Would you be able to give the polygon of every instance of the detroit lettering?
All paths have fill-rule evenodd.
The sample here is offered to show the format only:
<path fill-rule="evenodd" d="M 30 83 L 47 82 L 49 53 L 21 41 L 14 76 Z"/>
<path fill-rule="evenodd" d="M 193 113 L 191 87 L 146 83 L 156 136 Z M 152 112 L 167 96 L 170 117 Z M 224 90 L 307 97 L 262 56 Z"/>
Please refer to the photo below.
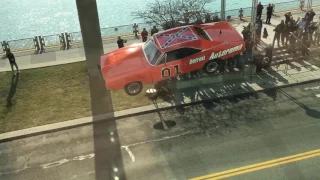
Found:
<path fill-rule="evenodd" d="M 216 59 L 220 57 L 222 57 L 228 54 L 230 54 L 234 52 L 239 51 L 241 50 L 243 45 L 242 44 L 237 46 L 236 46 L 226 50 L 221 51 L 217 53 L 213 52 L 210 57 L 210 59 Z"/>
<path fill-rule="evenodd" d="M 200 62 L 205 60 L 205 56 L 202 56 L 202 57 L 191 59 L 189 62 L 189 64 L 192 64 Z"/>

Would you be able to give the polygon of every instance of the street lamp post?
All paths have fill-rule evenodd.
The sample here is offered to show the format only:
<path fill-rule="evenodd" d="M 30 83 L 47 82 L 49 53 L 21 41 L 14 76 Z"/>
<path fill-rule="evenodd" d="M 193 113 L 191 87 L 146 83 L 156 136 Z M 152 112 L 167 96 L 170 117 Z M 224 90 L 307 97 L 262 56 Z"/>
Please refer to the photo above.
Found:
<path fill-rule="evenodd" d="M 221 0 L 221 20 L 224 21 L 225 21 L 225 14 L 226 4 L 226 0 Z"/>
<path fill-rule="evenodd" d="M 253 43 L 253 45 L 251 51 L 252 52 L 251 55 L 251 73 L 250 77 L 252 80 L 253 74 L 253 61 L 255 46 L 256 40 L 255 42 L 256 36 L 256 24 L 257 14 L 257 10 L 256 12 L 257 8 L 258 0 L 252 0 L 252 4 L 251 21 L 250 31 L 251 33 L 251 40 Z"/>

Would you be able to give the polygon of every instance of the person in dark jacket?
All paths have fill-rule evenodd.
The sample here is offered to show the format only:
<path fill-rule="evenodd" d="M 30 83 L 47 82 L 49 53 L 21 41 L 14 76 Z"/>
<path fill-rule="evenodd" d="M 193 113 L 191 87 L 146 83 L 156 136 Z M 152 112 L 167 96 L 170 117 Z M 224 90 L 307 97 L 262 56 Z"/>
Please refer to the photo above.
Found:
<path fill-rule="evenodd" d="M 273 11 L 273 8 L 271 4 L 269 4 L 269 6 L 267 8 L 267 15 L 266 24 L 271 24 L 270 20 L 271 20 L 272 15 Z"/>
<path fill-rule="evenodd" d="M 245 40 L 246 42 L 249 38 L 249 32 L 250 30 L 246 28 L 248 27 L 244 27 L 243 31 L 242 32 L 244 42 Z"/>
<path fill-rule="evenodd" d="M 154 34 L 159 32 L 157 28 L 155 27 L 157 26 L 153 26 L 153 29 L 151 31 L 151 36 Z"/>
<path fill-rule="evenodd" d="M 316 15 L 313 11 L 312 9 L 306 13 L 305 17 L 306 23 L 305 30 L 307 30 L 307 29 L 313 20 L 314 16 Z"/>
<path fill-rule="evenodd" d="M 288 24 L 285 24 L 283 34 L 282 32 L 283 36 L 282 35 L 281 39 L 284 44 L 285 45 L 289 44 L 288 43 L 290 31 L 290 28 Z"/>
<path fill-rule="evenodd" d="M 14 54 L 13 54 L 9 48 L 8 50 L 7 48 L 6 53 L 1 59 L 5 59 L 7 58 L 9 60 L 13 74 L 16 75 L 18 72 L 20 75 L 20 72 L 17 64 L 15 58 Z M 17 72 L 14 71 L 14 65 L 15 67 Z"/>
<path fill-rule="evenodd" d="M 312 8 L 309 12 L 309 21 L 312 22 L 315 15 L 316 15 L 314 11 L 313 10 Z"/>
<path fill-rule="evenodd" d="M 274 30 L 275 32 L 274 42 L 273 43 L 277 40 L 277 42 L 278 48 L 280 45 L 280 36 L 281 38 L 282 46 L 284 43 L 284 37 L 283 32 L 284 34 L 285 24 L 283 19 L 280 24 L 278 24 Z"/>
<path fill-rule="evenodd" d="M 260 1 L 257 6 L 257 18 L 261 18 L 262 12 L 264 7 L 263 6 Z"/>
<path fill-rule="evenodd" d="M 284 31 L 285 33 L 286 23 L 285 25 L 284 20 L 281 20 L 281 23 L 279 25 L 279 30 L 281 38 L 282 45 L 284 45 L 284 40 L 285 36 Z"/>
<path fill-rule="evenodd" d="M 143 27 L 143 31 L 141 33 L 142 41 L 145 42 L 147 41 L 148 37 L 148 32 L 145 27 L 144 29 Z"/>
<path fill-rule="evenodd" d="M 205 23 L 210 23 L 211 21 L 211 16 L 208 12 L 205 17 Z"/>
<path fill-rule="evenodd" d="M 285 14 L 285 24 L 288 24 L 291 20 L 291 16 L 292 18 L 291 12 L 289 12 Z"/>
<path fill-rule="evenodd" d="M 128 42 L 127 41 L 122 39 L 121 36 L 118 36 L 118 40 L 117 41 L 118 47 L 119 49 L 124 47 L 124 43 Z"/>

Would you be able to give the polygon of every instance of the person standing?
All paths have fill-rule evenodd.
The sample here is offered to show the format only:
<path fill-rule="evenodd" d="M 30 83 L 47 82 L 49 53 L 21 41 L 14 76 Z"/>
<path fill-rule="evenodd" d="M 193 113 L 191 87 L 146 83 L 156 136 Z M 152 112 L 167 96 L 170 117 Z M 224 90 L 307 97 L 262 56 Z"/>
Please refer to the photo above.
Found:
<path fill-rule="evenodd" d="M 264 7 L 263 6 L 260 1 L 259 4 L 257 6 L 257 18 L 261 18 L 262 12 Z"/>
<path fill-rule="evenodd" d="M 304 0 L 300 0 L 300 9 L 303 10 L 304 8 L 305 1 Z"/>
<path fill-rule="evenodd" d="M 277 25 L 275 29 L 274 28 L 275 34 L 273 44 L 277 41 L 278 48 L 279 46 L 280 48 L 280 37 L 284 30 L 284 24 L 285 26 L 283 19 L 280 24 Z M 283 45 L 283 40 L 282 43 Z"/>
<path fill-rule="evenodd" d="M 211 16 L 208 12 L 205 17 L 205 23 L 210 23 L 211 21 Z"/>
<path fill-rule="evenodd" d="M 15 58 L 14 54 L 13 54 L 9 48 L 8 50 L 7 48 L 6 53 L 1 59 L 5 59 L 7 58 L 9 60 L 13 74 L 16 75 L 18 72 L 20 75 L 20 72 L 17 64 Z M 15 67 L 17 72 L 14 71 L 14 65 Z"/>
<path fill-rule="evenodd" d="M 118 36 L 118 40 L 117 41 L 118 47 L 119 49 L 124 47 L 124 43 L 128 42 L 126 41 L 128 40 L 124 40 L 120 37 L 122 36 Z"/>
<path fill-rule="evenodd" d="M 251 31 L 246 28 L 248 27 L 244 27 L 243 32 L 242 30 L 243 40 L 246 41 L 249 39 L 249 31 Z"/>
<path fill-rule="evenodd" d="M 284 26 L 284 30 L 281 36 L 281 40 L 283 44 L 283 45 L 287 45 L 288 43 L 290 31 L 290 27 L 289 24 L 285 24 Z"/>
<path fill-rule="evenodd" d="M 269 6 L 267 8 L 267 15 L 266 24 L 271 24 L 270 20 L 271 20 L 272 15 L 273 11 L 273 8 L 271 4 L 269 4 Z"/>
<path fill-rule="evenodd" d="M 139 39 L 138 32 L 139 34 L 138 25 L 139 24 L 134 23 L 133 28 L 133 34 L 135 35 L 135 39 Z"/>
<path fill-rule="evenodd" d="M 144 29 L 143 27 L 143 31 L 141 33 L 142 41 L 145 42 L 147 41 L 148 36 L 148 32 L 145 27 Z"/>
<path fill-rule="evenodd" d="M 312 8 L 310 11 L 310 16 L 309 14 L 310 19 L 309 17 L 310 22 L 312 22 L 315 15 L 316 15 L 314 11 L 313 10 Z"/>
<path fill-rule="evenodd" d="M 305 29 L 305 27 L 306 23 L 304 18 L 303 18 L 297 23 L 298 27 L 298 37 L 300 38 L 301 37 L 303 32 Z"/>
<path fill-rule="evenodd" d="M 306 26 L 305 25 L 305 30 L 307 30 L 307 29 L 310 25 L 313 20 L 314 16 L 317 15 L 313 12 L 312 8 L 311 11 L 308 11 L 305 16 Z"/>
<path fill-rule="evenodd" d="M 239 13 L 239 18 L 242 22 L 243 18 L 242 20 L 243 16 L 243 10 L 244 9 L 240 8 Z"/>
<path fill-rule="evenodd" d="M 159 32 L 157 28 L 155 27 L 157 26 L 153 26 L 153 29 L 151 31 L 151 36 L 154 34 Z"/>
<path fill-rule="evenodd" d="M 275 16 L 274 11 L 275 13 L 275 4 L 273 2 L 272 7 L 272 15 Z"/>
<path fill-rule="evenodd" d="M 282 20 L 280 24 L 278 26 L 278 31 L 279 31 L 282 44 L 283 45 L 284 45 L 284 41 L 285 35 L 284 34 L 285 30 L 285 26 L 286 26 L 284 22 L 284 20 Z"/>
<path fill-rule="evenodd" d="M 288 24 L 291 20 L 291 16 L 292 18 L 291 12 L 289 12 L 285 14 L 285 24 Z"/>
<path fill-rule="evenodd" d="M 295 51 L 296 49 L 296 45 L 295 47 L 296 43 L 297 39 L 296 40 L 297 34 L 298 33 L 296 30 L 295 32 L 291 32 L 289 38 L 289 45 L 290 43 L 288 52 L 290 53 L 294 53 L 293 54 L 297 51 Z"/>

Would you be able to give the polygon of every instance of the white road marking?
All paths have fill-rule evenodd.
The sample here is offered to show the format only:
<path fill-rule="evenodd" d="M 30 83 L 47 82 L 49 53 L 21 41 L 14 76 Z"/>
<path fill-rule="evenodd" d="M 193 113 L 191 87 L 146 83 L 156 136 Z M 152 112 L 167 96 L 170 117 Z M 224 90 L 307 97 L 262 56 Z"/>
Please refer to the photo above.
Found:
<path fill-rule="evenodd" d="M 320 98 L 320 94 L 317 94 L 316 97 Z"/>
<path fill-rule="evenodd" d="M 130 150 L 128 146 L 122 146 L 121 148 L 125 149 L 129 155 L 130 159 L 131 157 L 132 162 L 135 162 L 135 157 L 131 151 Z"/>
<path fill-rule="evenodd" d="M 163 141 L 169 139 L 175 138 L 185 135 L 193 133 L 202 132 L 202 130 L 196 130 L 194 131 L 188 131 L 184 133 L 172 136 L 167 136 L 159 139 L 147 141 L 136 143 L 129 145 L 125 146 L 121 146 L 121 148 L 134 146 L 139 145 L 145 144 L 148 143 Z"/>
<path fill-rule="evenodd" d="M 63 179 L 66 180 L 79 179 L 79 177 L 86 176 L 91 175 L 89 174 L 93 174 L 96 172 L 92 171 L 90 172 L 86 172 L 88 173 L 78 175 L 74 175 L 71 177 L 67 179 Z"/>
<path fill-rule="evenodd" d="M 30 168 L 31 167 L 24 167 L 24 168 L 17 170 L 9 172 L 0 173 L 0 176 L 12 174 L 15 174 Z"/>
<path fill-rule="evenodd" d="M 45 169 L 61 165 L 67 163 L 71 161 L 81 161 L 86 159 L 90 159 L 94 157 L 96 155 L 92 153 L 92 154 L 78 156 L 71 159 L 64 159 L 54 162 L 41 165 L 42 168 Z"/>
<path fill-rule="evenodd" d="M 166 137 L 154 140 L 146 141 L 132 144 L 124 146 L 121 146 L 121 148 L 126 150 L 130 157 L 133 163 L 134 161 L 135 163 L 135 157 L 131 150 L 130 152 L 129 146 L 130 147 L 140 145 L 148 143 L 150 143 L 162 141 L 170 139 L 175 138 L 186 135 L 191 134 L 202 132 L 206 131 L 204 130 L 196 130 L 192 131 L 188 131 L 184 133 L 172 136 L 166 136 Z"/>
<path fill-rule="evenodd" d="M 303 88 L 306 90 L 311 90 L 320 89 L 320 86 L 315 86 L 317 87 L 311 87 Z"/>

